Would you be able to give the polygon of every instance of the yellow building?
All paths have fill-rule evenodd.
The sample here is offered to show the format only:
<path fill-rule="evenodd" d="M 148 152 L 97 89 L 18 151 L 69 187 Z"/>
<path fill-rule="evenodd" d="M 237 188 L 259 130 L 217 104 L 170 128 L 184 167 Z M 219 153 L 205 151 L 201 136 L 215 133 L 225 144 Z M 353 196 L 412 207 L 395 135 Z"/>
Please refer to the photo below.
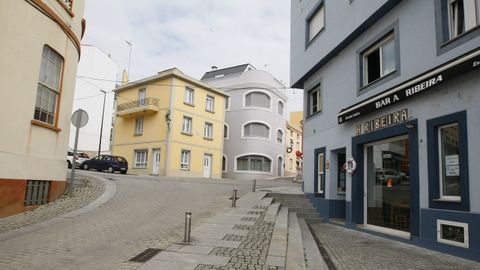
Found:
<path fill-rule="evenodd" d="M 285 165 L 285 176 L 291 176 L 296 175 L 301 169 L 302 164 L 302 160 L 296 156 L 296 152 L 299 151 L 303 153 L 303 130 L 302 126 L 303 120 L 303 114 L 302 110 L 297 112 L 290 112 L 290 122 L 287 122 L 286 131 L 286 142 Z"/>
<path fill-rule="evenodd" d="M 174 68 L 160 72 L 154 76 L 123 85 L 113 91 L 116 93 L 116 114 L 114 128 L 112 151 L 114 155 L 122 156 L 127 159 L 129 166 L 129 172 L 134 174 L 188 177 L 221 178 L 223 146 L 223 132 L 225 113 L 225 103 L 228 95 L 184 74 L 179 70 Z"/>
<path fill-rule="evenodd" d="M 1 59 L 0 64 L 0 79 L 2 86 L 0 93 L 0 154 L 0 217 L 15 214 L 54 200 L 64 192 L 66 184 L 66 161 L 70 124 L 77 67 L 80 56 L 80 40 L 85 28 L 83 17 L 85 1 L 59 0 L 52 1 L 40 0 L 18 1 L 0 1 L 0 35 L 5 38 L 0 44 Z"/>

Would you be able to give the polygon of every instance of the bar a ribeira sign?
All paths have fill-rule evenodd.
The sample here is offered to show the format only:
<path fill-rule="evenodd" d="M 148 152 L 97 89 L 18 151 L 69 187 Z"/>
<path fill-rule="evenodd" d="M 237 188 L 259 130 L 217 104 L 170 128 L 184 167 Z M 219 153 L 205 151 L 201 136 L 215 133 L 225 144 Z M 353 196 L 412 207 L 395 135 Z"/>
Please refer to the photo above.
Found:
<path fill-rule="evenodd" d="M 408 109 L 403 109 L 393 113 L 382 116 L 356 125 L 355 130 L 355 134 L 356 136 L 364 134 L 395 125 L 404 122 L 408 121 L 409 117 L 408 116 Z"/>

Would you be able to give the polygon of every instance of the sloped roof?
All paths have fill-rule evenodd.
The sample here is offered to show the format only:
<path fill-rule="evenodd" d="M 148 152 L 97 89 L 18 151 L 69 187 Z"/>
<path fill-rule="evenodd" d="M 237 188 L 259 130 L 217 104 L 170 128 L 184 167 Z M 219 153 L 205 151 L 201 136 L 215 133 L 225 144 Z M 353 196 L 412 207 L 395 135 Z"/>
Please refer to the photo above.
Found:
<path fill-rule="evenodd" d="M 247 64 L 238 65 L 238 66 L 231 67 L 215 70 L 210 71 L 205 73 L 201 79 L 202 80 L 212 79 L 216 78 L 223 77 L 239 73 L 242 73 L 246 71 L 248 67 L 252 67 L 254 70 L 254 67 L 247 63 Z"/>

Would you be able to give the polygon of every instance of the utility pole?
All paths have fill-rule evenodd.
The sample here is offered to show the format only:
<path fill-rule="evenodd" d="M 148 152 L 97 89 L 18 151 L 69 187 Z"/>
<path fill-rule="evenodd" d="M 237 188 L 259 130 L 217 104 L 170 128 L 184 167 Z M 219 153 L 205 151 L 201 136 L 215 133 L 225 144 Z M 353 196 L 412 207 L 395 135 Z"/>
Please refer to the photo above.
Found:
<path fill-rule="evenodd" d="M 103 132 L 103 128 L 104 116 L 105 108 L 106 94 L 107 92 L 103 90 L 98 90 L 104 94 L 104 99 L 103 103 L 102 116 L 101 123 L 100 136 L 99 140 L 98 157 L 101 153 L 101 145 Z"/>

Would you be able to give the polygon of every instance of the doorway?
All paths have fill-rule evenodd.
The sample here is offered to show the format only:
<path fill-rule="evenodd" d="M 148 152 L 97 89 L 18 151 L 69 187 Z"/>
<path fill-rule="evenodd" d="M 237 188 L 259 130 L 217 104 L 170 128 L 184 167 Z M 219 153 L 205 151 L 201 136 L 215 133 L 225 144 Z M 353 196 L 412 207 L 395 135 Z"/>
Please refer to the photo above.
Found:
<path fill-rule="evenodd" d="M 283 175 L 283 159 L 282 157 L 278 157 L 277 168 L 277 175 L 278 177 L 282 177 Z"/>
<path fill-rule="evenodd" d="M 212 155 L 208 154 L 206 154 L 204 155 L 203 166 L 203 178 L 210 178 L 211 176 L 211 171 Z"/>
<path fill-rule="evenodd" d="M 159 175 L 160 169 L 160 149 L 154 149 L 153 152 L 153 156 L 152 173 L 154 175 Z"/>
<path fill-rule="evenodd" d="M 410 164 L 410 154 L 409 156 L 410 142 L 407 135 L 381 140 L 364 145 L 364 158 L 365 162 L 364 169 L 364 188 L 365 192 L 364 203 L 364 218 L 366 225 L 399 232 L 410 233 L 411 205 Z"/>

